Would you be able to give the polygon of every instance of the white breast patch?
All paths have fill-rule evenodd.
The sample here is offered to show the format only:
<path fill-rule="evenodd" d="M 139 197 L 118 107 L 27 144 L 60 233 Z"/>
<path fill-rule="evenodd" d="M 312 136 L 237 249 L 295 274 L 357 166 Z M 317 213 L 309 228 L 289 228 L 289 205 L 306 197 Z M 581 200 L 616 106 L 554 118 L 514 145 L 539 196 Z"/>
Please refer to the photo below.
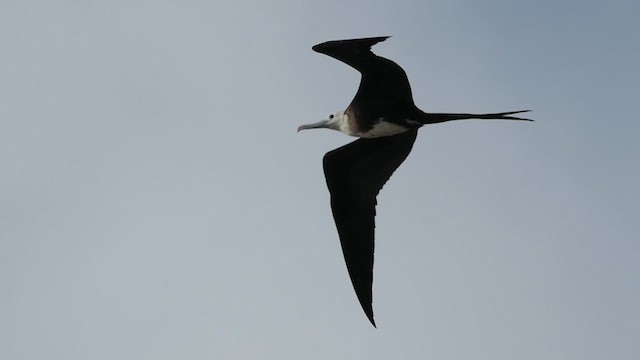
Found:
<path fill-rule="evenodd" d="M 366 132 L 356 134 L 356 136 L 364 138 L 375 138 L 379 137 L 390 136 L 398 134 L 405 132 L 409 130 L 405 127 L 392 123 L 386 122 L 383 118 L 379 118 L 380 121 L 373 126 L 373 128 Z"/>

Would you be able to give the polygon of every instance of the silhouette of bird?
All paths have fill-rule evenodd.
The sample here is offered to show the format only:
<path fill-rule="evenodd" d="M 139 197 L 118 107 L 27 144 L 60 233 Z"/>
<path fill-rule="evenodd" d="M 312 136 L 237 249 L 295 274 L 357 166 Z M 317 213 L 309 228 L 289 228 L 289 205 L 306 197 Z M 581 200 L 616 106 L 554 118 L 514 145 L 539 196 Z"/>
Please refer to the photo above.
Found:
<path fill-rule="evenodd" d="M 393 61 L 376 55 L 371 50 L 372 46 L 389 38 L 385 36 L 324 42 L 312 47 L 314 51 L 328 55 L 358 70 L 361 74 L 361 81 L 355 97 L 345 110 L 336 112 L 320 122 L 300 126 L 298 130 L 325 128 L 337 130 L 360 139 L 327 153 L 323 160 L 324 173 L 331 198 L 330 202 L 348 272 L 358 299 L 371 324 L 375 327 L 372 303 L 372 293 L 374 250 L 375 208 L 377 195 L 392 174 L 408 156 L 416 139 L 418 129 L 424 125 L 464 119 L 533 120 L 512 116 L 529 110 L 484 114 L 450 113 L 425 113 L 414 104 L 409 82 L 404 70 Z"/>

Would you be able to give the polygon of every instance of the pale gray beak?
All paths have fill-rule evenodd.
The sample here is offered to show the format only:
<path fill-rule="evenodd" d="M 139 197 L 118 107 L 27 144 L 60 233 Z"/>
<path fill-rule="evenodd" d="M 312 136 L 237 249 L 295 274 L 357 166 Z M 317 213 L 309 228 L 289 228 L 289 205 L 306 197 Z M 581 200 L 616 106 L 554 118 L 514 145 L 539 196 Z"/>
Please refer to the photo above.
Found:
<path fill-rule="evenodd" d="M 329 120 L 326 119 L 312 124 L 308 124 L 299 126 L 297 130 L 298 132 L 302 130 L 320 128 L 328 128 L 328 126 Z"/>

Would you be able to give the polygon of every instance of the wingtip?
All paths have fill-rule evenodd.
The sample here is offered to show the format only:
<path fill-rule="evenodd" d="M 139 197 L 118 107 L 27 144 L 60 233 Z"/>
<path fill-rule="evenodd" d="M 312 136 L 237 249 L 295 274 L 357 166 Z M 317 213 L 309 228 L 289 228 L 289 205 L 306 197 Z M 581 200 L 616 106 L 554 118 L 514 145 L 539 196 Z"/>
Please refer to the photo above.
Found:
<path fill-rule="evenodd" d="M 333 47 L 334 45 L 350 43 L 357 44 L 363 44 L 368 45 L 369 48 L 378 43 L 386 40 L 393 36 L 386 36 L 370 37 L 349 39 L 337 40 L 332 40 L 320 43 L 313 46 L 312 50 L 319 53 L 324 53 L 329 48 Z"/>
<path fill-rule="evenodd" d="M 371 318 L 369 319 L 374 328 L 378 329 L 377 328 L 377 326 L 373 318 Z"/>
<path fill-rule="evenodd" d="M 376 322 L 375 322 L 373 313 L 372 309 L 365 309 L 365 313 L 368 319 L 375 329 L 376 328 L 377 328 Z"/>

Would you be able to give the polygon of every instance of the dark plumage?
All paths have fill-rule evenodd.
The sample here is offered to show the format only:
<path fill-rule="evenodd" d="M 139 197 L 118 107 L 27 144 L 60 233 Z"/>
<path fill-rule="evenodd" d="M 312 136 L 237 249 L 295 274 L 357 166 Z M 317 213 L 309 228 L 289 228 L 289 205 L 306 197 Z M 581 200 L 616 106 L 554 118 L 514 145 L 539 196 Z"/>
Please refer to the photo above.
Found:
<path fill-rule="evenodd" d="M 414 103 L 409 82 L 403 69 L 393 61 L 371 53 L 371 46 L 389 37 L 375 37 L 358 39 L 331 41 L 312 46 L 314 51 L 328 55 L 349 65 L 361 73 L 361 82 L 355 97 L 347 108 L 318 123 L 300 126 L 298 130 L 317 128 L 331 128 L 361 138 L 324 155 L 323 163 L 326 180 L 331 197 L 331 206 L 349 275 L 359 301 L 369 320 L 375 326 L 372 304 L 372 289 L 374 252 L 375 208 L 377 195 L 386 182 L 409 154 L 415 141 L 418 129 L 424 125 L 454 120 L 473 119 L 532 120 L 511 116 L 528 110 L 486 114 L 444 113 L 426 113 L 416 107 Z"/>

